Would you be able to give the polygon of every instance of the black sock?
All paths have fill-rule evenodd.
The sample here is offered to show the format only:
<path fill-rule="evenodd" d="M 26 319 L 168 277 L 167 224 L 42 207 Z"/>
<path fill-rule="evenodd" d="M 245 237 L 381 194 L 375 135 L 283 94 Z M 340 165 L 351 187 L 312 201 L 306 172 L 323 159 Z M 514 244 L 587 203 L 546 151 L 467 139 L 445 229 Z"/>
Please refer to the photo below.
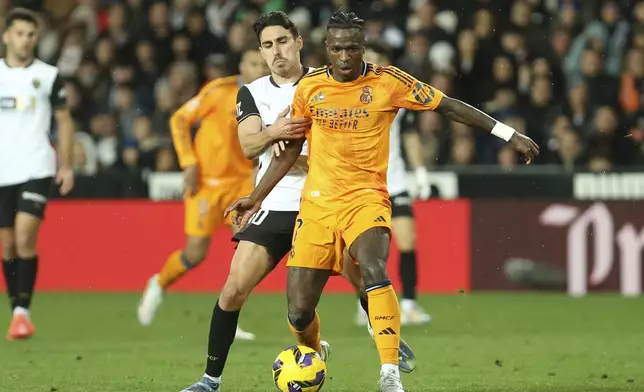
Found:
<path fill-rule="evenodd" d="M 38 257 L 35 256 L 31 258 L 19 259 L 16 261 L 17 267 L 16 299 L 15 306 L 29 309 L 31 304 L 36 280 L 38 265 Z"/>
<path fill-rule="evenodd" d="M 366 296 L 365 297 L 359 296 L 359 301 L 362 308 L 368 316 L 369 313 L 368 308 L 368 300 Z"/>
<path fill-rule="evenodd" d="M 16 305 L 16 300 L 17 268 L 17 262 L 14 260 L 3 260 L 3 271 L 6 285 L 7 289 L 7 294 L 9 298 L 11 308 L 12 312 Z"/>
<path fill-rule="evenodd" d="M 416 296 L 417 274 L 416 255 L 414 251 L 409 252 L 400 252 L 400 276 L 403 288 L 403 298 L 406 299 L 415 300 Z"/>
<path fill-rule="evenodd" d="M 220 308 L 218 301 L 214 308 L 210 326 L 207 363 L 205 372 L 208 376 L 215 377 L 221 377 L 230 348 L 234 341 L 237 328 L 240 311 L 226 311 Z"/>

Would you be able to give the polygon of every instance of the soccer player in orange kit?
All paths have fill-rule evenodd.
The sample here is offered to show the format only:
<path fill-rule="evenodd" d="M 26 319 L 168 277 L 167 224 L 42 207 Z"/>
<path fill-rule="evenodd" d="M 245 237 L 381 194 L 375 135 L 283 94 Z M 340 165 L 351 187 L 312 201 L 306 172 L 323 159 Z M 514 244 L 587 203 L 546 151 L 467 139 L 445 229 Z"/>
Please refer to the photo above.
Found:
<path fill-rule="evenodd" d="M 174 113 L 170 121 L 173 142 L 183 171 L 186 188 L 185 197 L 185 231 L 187 238 L 185 248 L 174 252 L 170 255 L 159 273 L 150 278 L 138 308 L 138 320 L 144 326 L 150 325 L 162 300 L 164 291 L 174 282 L 205 259 L 213 232 L 224 224 L 231 225 L 230 219 L 224 220 L 224 209 L 233 201 L 252 192 L 254 185 L 254 163 L 245 158 L 237 134 L 237 119 L 236 98 L 239 87 L 269 73 L 268 69 L 257 47 L 250 47 L 243 52 L 240 63 L 240 75 L 221 78 L 210 82 L 195 96 Z M 237 338 L 252 340 L 255 336 L 238 328 Z M 200 121 L 200 127 L 193 142 L 191 134 L 192 127 Z M 232 229 L 235 233 L 238 229 L 233 225 Z"/>
<path fill-rule="evenodd" d="M 538 147 L 532 140 L 465 103 L 451 98 L 393 66 L 383 67 L 363 62 L 365 46 L 364 22 L 354 14 L 337 10 L 327 24 L 326 51 L 332 65 L 309 73 L 299 82 L 292 107 L 292 117 L 312 118 L 312 127 L 306 135 L 309 151 L 309 173 L 303 190 L 300 211 L 293 234 L 292 249 L 289 257 L 287 290 L 289 326 L 299 343 L 320 351 L 320 322 L 316 307 L 328 278 L 343 271 L 343 250 L 348 249 L 351 257 L 360 267 L 368 295 L 368 312 L 381 362 L 380 381 L 381 392 L 404 392 L 398 368 L 398 350 L 401 324 L 399 303 L 386 271 L 391 233 L 391 209 L 386 179 L 389 149 L 389 128 L 399 108 L 419 111 L 434 110 L 455 121 L 479 128 L 507 141 L 526 157 L 528 164 L 538 153 Z M 298 159 L 304 140 L 297 142 L 291 141 L 278 158 L 274 159 L 250 197 L 240 199 L 226 210 L 235 212 L 234 222 L 243 226 L 259 208 L 263 199 Z"/>

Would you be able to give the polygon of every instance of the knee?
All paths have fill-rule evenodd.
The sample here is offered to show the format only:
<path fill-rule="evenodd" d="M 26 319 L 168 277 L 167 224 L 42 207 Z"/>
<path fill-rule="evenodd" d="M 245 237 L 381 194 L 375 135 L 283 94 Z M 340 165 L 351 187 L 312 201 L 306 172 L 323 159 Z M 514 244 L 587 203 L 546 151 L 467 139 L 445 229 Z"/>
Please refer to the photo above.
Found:
<path fill-rule="evenodd" d="M 25 231 L 18 231 L 15 235 L 15 240 L 14 244 L 16 256 L 18 257 L 25 258 L 32 257 L 36 255 L 36 233 Z"/>
<path fill-rule="evenodd" d="M 400 252 L 410 252 L 415 250 L 416 237 L 415 232 L 411 232 L 406 235 L 398 237 L 396 239 L 396 244 Z"/>
<path fill-rule="evenodd" d="M 205 258 L 207 253 L 207 249 L 203 247 L 197 246 L 187 246 L 185 249 L 183 255 L 185 263 L 186 262 L 193 267 L 199 265 Z"/>
<path fill-rule="evenodd" d="M 313 321 L 315 317 L 315 310 L 302 309 L 298 309 L 289 305 L 288 312 L 288 318 L 291 325 L 297 330 L 301 331 L 307 328 Z"/>
<path fill-rule="evenodd" d="M 233 311 L 240 310 L 243 306 L 250 293 L 251 289 L 246 288 L 238 282 L 233 280 L 229 279 L 224 286 L 219 299 L 219 306 L 224 310 L 229 311 Z"/>
<path fill-rule="evenodd" d="M 292 326 L 299 330 L 305 329 L 313 320 L 315 316 L 315 305 L 310 303 L 304 296 L 298 295 L 294 296 L 288 295 L 288 317 Z"/>
<path fill-rule="evenodd" d="M 13 234 L 3 234 L 0 238 L 0 242 L 2 249 L 2 258 L 6 260 L 16 259 L 17 255 L 15 240 Z"/>

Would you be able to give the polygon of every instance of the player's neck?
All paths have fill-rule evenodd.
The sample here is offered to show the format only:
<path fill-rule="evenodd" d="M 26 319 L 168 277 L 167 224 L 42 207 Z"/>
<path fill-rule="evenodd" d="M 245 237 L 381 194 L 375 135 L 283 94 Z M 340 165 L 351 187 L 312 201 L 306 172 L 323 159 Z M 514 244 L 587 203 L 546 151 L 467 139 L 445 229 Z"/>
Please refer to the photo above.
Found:
<path fill-rule="evenodd" d="M 275 73 L 271 73 L 271 77 L 275 83 L 279 85 L 289 83 L 294 83 L 300 79 L 303 75 L 305 71 L 303 66 L 299 63 L 297 66 L 293 67 L 285 76 L 281 76 Z"/>
<path fill-rule="evenodd" d="M 4 59 L 7 66 L 11 68 L 25 68 L 32 64 L 34 60 L 34 58 L 33 57 L 22 60 L 15 57 L 17 56 L 13 56 L 8 53 Z"/>

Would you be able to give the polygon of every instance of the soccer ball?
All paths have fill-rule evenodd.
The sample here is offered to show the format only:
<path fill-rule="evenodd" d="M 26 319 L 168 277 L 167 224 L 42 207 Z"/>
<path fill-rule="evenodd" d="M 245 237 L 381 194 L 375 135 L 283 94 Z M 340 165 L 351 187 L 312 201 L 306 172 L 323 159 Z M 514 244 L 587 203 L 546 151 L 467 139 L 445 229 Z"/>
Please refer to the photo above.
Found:
<path fill-rule="evenodd" d="M 273 376 L 275 384 L 280 391 L 285 392 L 316 392 L 321 390 L 325 380 L 327 370 L 326 365 L 317 352 L 311 348 L 299 345 L 295 345 L 287 348 L 278 355 L 273 365 Z"/>

